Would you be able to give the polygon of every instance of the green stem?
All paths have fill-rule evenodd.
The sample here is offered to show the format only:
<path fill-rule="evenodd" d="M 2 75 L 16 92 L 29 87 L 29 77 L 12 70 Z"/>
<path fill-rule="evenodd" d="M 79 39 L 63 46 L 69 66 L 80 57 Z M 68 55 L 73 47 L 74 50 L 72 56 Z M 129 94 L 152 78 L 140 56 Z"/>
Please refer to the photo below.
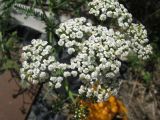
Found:
<path fill-rule="evenodd" d="M 63 0 L 60 4 L 52 8 L 54 9 L 58 9 L 64 5 L 67 4 L 68 0 Z"/>
<path fill-rule="evenodd" d="M 47 33 L 48 33 L 48 41 L 51 45 L 53 42 L 53 35 L 50 29 Z"/>
<path fill-rule="evenodd" d="M 65 89 L 68 94 L 68 96 L 75 105 L 75 100 L 73 96 L 74 96 L 72 92 L 69 88 L 69 86 L 67 80 L 65 80 Z"/>
<path fill-rule="evenodd" d="M 47 29 L 47 32 L 46 30 L 48 37 L 48 41 L 51 45 L 53 42 L 53 31 L 52 31 L 55 25 L 53 24 L 52 23 L 49 17 L 47 16 L 45 11 L 43 7 L 43 3 L 41 2 L 44 2 L 40 0 L 39 2 L 41 9 L 43 13 L 44 18 L 43 19 L 46 25 Z M 51 9 L 50 7 L 49 9 Z M 51 12 L 50 10 L 49 12 Z"/>
<path fill-rule="evenodd" d="M 44 16 L 44 20 L 46 24 L 50 22 L 47 16 L 43 7 L 42 1 L 40 0 L 39 3 Z M 38 1 L 37 2 L 38 4 Z"/>

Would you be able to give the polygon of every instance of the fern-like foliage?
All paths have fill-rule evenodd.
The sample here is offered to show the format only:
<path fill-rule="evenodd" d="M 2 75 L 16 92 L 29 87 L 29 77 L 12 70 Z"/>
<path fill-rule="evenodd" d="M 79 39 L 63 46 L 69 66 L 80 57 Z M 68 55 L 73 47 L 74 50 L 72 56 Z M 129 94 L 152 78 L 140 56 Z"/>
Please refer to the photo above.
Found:
<path fill-rule="evenodd" d="M 32 15 L 36 17 L 42 17 L 42 11 L 38 9 L 34 8 L 38 5 L 37 4 L 36 0 L 1 0 L 0 3 L 1 16 L 2 15 L 3 15 L 7 13 L 8 14 L 10 14 L 11 11 L 16 10 L 16 12 L 20 13 L 25 14 L 28 16 Z"/>
<path fill-rule="evenodd" d="M 10 14 L 11 11 L 15 3 L 22 2 L 25 0 L 0 0 L 0 9 L 1 13 L 0 11 L 0 16 L 7 15 L 5 14 Z"/>
<path fill-rule="evenodd" d="M 25 15 L 29 16 L 33 16 L 37 18 L 43 18 L 44 16 L 42 10 L 35 8 L 25 5 L 21 4 L 15 4 L 14 7 L 14 11 L 15 9 L 17 13 L 25 14 Z"/>

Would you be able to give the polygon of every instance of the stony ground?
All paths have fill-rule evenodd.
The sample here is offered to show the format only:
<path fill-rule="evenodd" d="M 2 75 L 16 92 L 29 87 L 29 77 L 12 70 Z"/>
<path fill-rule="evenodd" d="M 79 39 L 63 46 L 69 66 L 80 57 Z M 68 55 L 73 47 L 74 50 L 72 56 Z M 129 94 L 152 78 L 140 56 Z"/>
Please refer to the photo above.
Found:
<path fill-rule="evenodd" d="M 128 112 L 129 120 L 160 120 L 160 79 L 158 78 L 156 78 L 158 76 L 155 76 L 155 79 L 148 85 L 145 85 L 141 83 L 137 80 L 133 80 L 129 81 L 127 80 L 123 81 L 120 89 L 119 96 L 120 98 L 125 104 L 128 109 Z"/>

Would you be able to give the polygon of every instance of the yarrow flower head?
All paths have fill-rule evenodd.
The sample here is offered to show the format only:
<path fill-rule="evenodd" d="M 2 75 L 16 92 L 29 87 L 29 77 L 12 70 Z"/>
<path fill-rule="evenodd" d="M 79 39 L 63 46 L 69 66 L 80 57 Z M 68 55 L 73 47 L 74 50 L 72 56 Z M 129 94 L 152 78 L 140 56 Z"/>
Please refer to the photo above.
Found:
<path fill-rule="evenodd" d="M 141 25 L 140 24 L 141 28 L 139 33 L 137 30 L 139 25 L 137 24 L 131 24 L 129 28 L 124 32 L 117 31 L 113 29 L 108 29 L 107 27 L 103 26 L 94 26 L 85 19 L 83 18 L 78 18 L 74 19 L 70 19 L 64 23 L 60 24 L 60 28 L 57 29 L 57 35 L 59 35 L 60 37 L 60 42 L 62 34 L 67 39 L 64 39 L 64 45 L 58 45 L 67 49 L 69 56 L 73 53 L 76 55 L 74 57 L 70 59 L 70 63 L 69 67 L 72 72 L 72 70 L 76 71 L 76 77 L 77 75 L 81 81 L 86 85 L 86 89 L 82 89 L 82 86 L 79 90 L 79 94 L 85 93 L 88 98 L 92 96 L 96 97 L 98 101 L 103 100 L 108 98 L 103 95 L 95 94 L 94 93 L 93 86 L 98 80 L 100 87 L 102 84 L 102 89 L 104 84 L 108 87 L 111 80 L 114 84 L 119 75 L 119 71 L 122 63 L 120 62 L 128 60 L 127 59 L 128 55 L 130 52 L 134 52 L 138 54 L 138 56 L 144 59 L 148 58 L 149 54 L 151 53 L 151 49 L 150 45 L 147 45 L 148 40 L 147 39 L 147 35 L 145 30 L 143 26 Z M 74 29 L 83 33 L 83 36 L 80 40 L 79 37 L 73 37 L 75 38 L 69 37 L 75 32 Z M 112 89 L 110 90 L 112 91 L 104 93 L 108 95 L 114 93 L 115 93 L 116 89 Z M 62 32 L 58 32 L 58 31 L 62 31 L 64 24 L 66 29 Z M 67 73 L 66 72 L 65 76 L 71 76 L 71 74 Z M 137 46 L 137 45 L 140 46 L 136 52 L 135 50 Z M 70 32 L 70 33 L 65 32 L 68 28 Z M 83 21 L 83 24 L 80 24 L 79 21 Z M 136 45 L 135 45 L 134 41 L 135 41 L 138 40 Z M 147 49 L 146 53 L 143 49 Z M 81 28 L 85 28 L 86 29 L 81 29 Z M 101 100 L 101 96 L 103 96 Z M 134 26 L 135 28 L 132 27 Z M 79 28 L 78 30 L 76 29 Z"/>
<path fill-rule="evenodd" d="M 132 21 L 132 16 L 124 6 L 117 1 L 119 0 L 93 0 L 93 1 L 89 3 L 89 7 L 90 9 L 89 13 L 94 15 L 100 19 L 102 21 L 104 21 L 109 18 L 115 20 L 119 27 L 122 27 L 120 28 L 124 29 L 128 28 L 130 24 Z"/>
<path fill-rule="evenodd" d="M 138 57 L 144 59 L 144 60 L 149 58 L 149 56 L 152 52 L 152 48 L 150 44 L 147 44 L 149 40 L 148 40 L 147 36 L 147 32 L 145 28 L 142 24 L 135 24 L 133 22 L 127 31 L 128 36 L 130 36 L 131 43 L 131 47 L 134 52 L 137 53 Z"/>
<path fill-rule="evenodd" d="M 115 21 L 116 30 L 114 26 L 109 27 L 98 25 L 96 26 L 87 19 L 83 17 L 71 19 L 65 22 L 60 24 L 56 32 L 59 38 L 58 42 L 58 46 L 64 49 L 66 54 L 70 56 L 66 63 L 61 63 L 59 59 L 56 59 L 53 53 L 53 46 L 48 45 L 48 42 L 39 39 L 37 40 L 32 40 L 31 45 L 28 45 L 23 48 L 22 60 L 23 59 L 21 71 L 21 79 L 33 84 L 43 83 L 43 82 L 47 83 L 49 87 L 56 88 L 60 88 L 64 79 L 67 80 L 73 78 L 80 79 L 82 84 L 78 91 L 80 96 L 88 98 L 92 98 L 99 102 L 100 101 L 104 101 L 112 95 L 116 95 L 120 84 L 118 77 L 120 73 L 121 64 L 123 64 L 123 61 L 127 61 L 128 56 L 131 52 L 136 53 L 138 57 L 143 59 L 147 59 L 152 52 L 152 47 L 148 43 L 147 32 L 142 24 L 138 24 L 132 23 L 132 15 L 128 12 L 126 8 L 116 0 L 94 0 L 89 3 L 89 13 L 96 16 L 102 21 L 109 19 L 113 19 Z"/>
<path fill-rule="evenodd" d="M 22 81 L 27 81 L 27 84 L 35 84 L 48 82 L 48 85 L 51 87 L 60 88 L 63 80 L 63 73 L 59 74 L 59 71 L 63 71 L 67 68 L 65 64 L 62 64 L 56 61 L 55 57 L 53 55 L 53 50 L 52 46 L 48 45 L 48 42 L 40 39 L 34 39 L 31 41 L 31 45 L 24 46 L 22 49 L 23 49 L 22 58 L 23 62 L 22 63 L 22 67 L 20 70 L 21 77 Z"/>

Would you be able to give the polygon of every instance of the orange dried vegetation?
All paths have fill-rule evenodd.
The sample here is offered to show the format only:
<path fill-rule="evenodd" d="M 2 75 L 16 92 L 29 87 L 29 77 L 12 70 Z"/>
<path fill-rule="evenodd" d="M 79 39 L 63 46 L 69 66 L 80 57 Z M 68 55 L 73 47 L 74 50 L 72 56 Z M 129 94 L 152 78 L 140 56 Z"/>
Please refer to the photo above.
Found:
<path fill-rule="evenodd" d="M 111 96 L 108 100 L 104 102 L 100 102 L 96 103 L 88 102 L 81 101 L 81 104 L 87 106 L 88 108 L 89 113 L 87 119 L 88 120 L 114 120 L 112 119 L 118 116 L 121 117 L 121 120 L 128 120 L 127 115 L 127 110 L 122 102 L 115 97 L 113 96 Z"/>

